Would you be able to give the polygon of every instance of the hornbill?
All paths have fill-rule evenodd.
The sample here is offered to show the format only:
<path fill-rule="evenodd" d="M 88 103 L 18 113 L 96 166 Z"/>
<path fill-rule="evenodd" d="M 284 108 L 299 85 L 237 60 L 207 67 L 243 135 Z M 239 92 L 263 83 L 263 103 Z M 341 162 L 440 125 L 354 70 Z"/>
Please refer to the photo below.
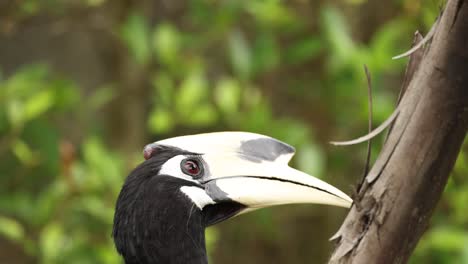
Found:
<path fill-rule="evenodd" d="M 150 144 L 143 149 L 145 161 L 133 170 L 127 178 L 117 200 L 112 234 L 117 250 L 123 257 L 127 264 L 151 264 L 155 263 L 178 264 L 200 264 L 207 263 L 204 228 L 240 214 L 269 206 L 296 203 L 314 203 L 348 207 L 352 204 L 351 198 L 336 188 L 299 170 L 289 167 L 288 163 L 296 150 L 289 145 L 273 138 L 257 134 L 244 132 L 216 132 L 212 133 L 175 137 Z"/>

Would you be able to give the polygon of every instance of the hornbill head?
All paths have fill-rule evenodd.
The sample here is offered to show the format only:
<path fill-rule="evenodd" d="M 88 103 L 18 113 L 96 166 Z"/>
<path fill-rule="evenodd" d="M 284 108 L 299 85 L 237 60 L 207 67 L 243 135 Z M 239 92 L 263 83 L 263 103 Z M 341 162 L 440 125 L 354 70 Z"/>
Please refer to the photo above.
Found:
<path fill-rule="evenodd" d="M 288 166 L 288 163 L 294 154 L 294 148 L 287 144 L 267 136 L 243 132 L 218 132 L 170 138 L 147 145 L 144 149 L 145 161 L 129 175 L 118 198 L 114 220 L 113 236 L 117 249 L 124 257 L 127 263 L 206 263 L 206 255 L 204 245 L 204 228 L 242 213 L 275 205 L 298 203 L 313 203 L 349 207 L 352 202 L 351 198 L 336 188 L 312 176 Z"/>

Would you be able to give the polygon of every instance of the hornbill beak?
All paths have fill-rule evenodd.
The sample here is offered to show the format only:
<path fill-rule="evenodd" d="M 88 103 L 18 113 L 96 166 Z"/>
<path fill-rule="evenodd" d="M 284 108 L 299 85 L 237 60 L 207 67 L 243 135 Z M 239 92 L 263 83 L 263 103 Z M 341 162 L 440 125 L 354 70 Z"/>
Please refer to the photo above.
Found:
<path fill-rule="evenodd" d="M 288 166 L 288 163 L 294 154 L 294 148 L 285 143 L 269 137 L 257 134 L 242 132 L 220 132 L 172 138 L 156 142 L 147 146 L 145 150 L 145 157 L 151 157 L 153 150 L 159 146 L 169 146 L 193 153 L 201 162 L 204 169 L 202 177 L 192 179 L 209 196 L 204 198 L 204 204 L 216 204 L 224 202 L 236 202 L 246 206 L 246 211 L 277 205 L 297 203 L 308 203 L 325 204 L 343 207 L 350 207 L 352 200 L 349 196 L 333 186 L 312 176 Z"/>
<path fill-rule="evenodd" d="M 259 162 L 248 160 L 244 160 L 232 155 L 205 155 L 204 158 L 210 166 L 211 177 L 203 182 L 206 192 L 214 201 L 219 202 L 231 200 L 245 205 L 250 209 L 255 209 L 284 204 L 305 203 L 325 204 L 344 207 L 350 207 L 352 200 L 349 196 L 333 186 L 325 182 L 296 169 L 289 167 L 286 163 L 279 161 L 265 161 Z"/>

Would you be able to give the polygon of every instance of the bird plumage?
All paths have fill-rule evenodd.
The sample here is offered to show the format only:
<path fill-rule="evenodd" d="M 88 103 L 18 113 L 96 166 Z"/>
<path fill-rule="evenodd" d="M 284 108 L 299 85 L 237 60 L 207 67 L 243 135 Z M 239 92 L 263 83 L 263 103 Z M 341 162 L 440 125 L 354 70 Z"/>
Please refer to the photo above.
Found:
<path fill-rule="evenodd" d="M 241 213 L 272 205 L 291 203 L 321 203 L 348 207 L 352 201 L 349 197 L 334 187 L 315 178 L 287 166 L 294 153 L 294 148 L 273 138 L 251 133 L 239 132 L 220 132 L 173 138 L 153 143 L 145 147 L 144 153 L 146 160 L 131 172 L 124 184 L 117 201 L 112 234 L 118 251 L 128 264 L 173 263 L 207 263 L 204 231 L 207 226 L 212 225 Z"/>
<path fill-rule="evenodd" d="M 170 176 L 158 175 L 161 166 L 171 157 L 188 153 L 172 148 L 166 148 L 158 154 L 142 163 L 128 176 L 117 201 L 113 232 L 116 248 L 128 264 L 161 263 L 207 263 L 204 245 L 205 241 L 204 231 L 205 225 L 201 211 L 188 200 L 184 193 L 180 192 L 180 186 L 197 186 L 194 183 Z"/>

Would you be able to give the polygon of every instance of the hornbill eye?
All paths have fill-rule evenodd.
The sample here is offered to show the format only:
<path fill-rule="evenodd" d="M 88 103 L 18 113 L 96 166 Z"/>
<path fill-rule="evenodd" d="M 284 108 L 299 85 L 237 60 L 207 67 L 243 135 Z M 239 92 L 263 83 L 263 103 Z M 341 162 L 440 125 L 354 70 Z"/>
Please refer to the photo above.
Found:
<path fill-rule="evenodd" d="M 193 158 L 188 158 L 181 161 L 181 169 L 184 173 L 193 177 L 197 177 L 201 175 L 202 173 L 202 166 L 198 160 Z"/>

